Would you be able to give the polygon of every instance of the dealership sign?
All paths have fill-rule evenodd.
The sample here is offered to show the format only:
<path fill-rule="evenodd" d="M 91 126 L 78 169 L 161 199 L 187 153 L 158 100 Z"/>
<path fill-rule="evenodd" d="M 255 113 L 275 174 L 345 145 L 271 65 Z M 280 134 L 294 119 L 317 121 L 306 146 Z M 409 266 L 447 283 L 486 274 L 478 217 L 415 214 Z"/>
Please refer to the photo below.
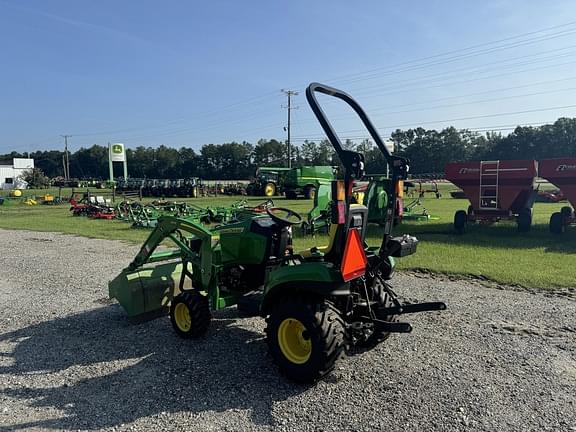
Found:
<path fill-rule="evenodd" d="M 124 144 L 120 143 L 109 144 L 110 158 L 111 162 L 125 162 L 126 160 L 124 146 Z"/>
<path fill-rule="evenodd" d="M 113 181 L 114 179 L 114 162 L 121 162 L 123 166 L 124 179 L 128 178 L 127 167 L 127 161 L 125 149 L 124 144 L 120 143 L 109 143 L 109 168 L 110 180 Z"/>

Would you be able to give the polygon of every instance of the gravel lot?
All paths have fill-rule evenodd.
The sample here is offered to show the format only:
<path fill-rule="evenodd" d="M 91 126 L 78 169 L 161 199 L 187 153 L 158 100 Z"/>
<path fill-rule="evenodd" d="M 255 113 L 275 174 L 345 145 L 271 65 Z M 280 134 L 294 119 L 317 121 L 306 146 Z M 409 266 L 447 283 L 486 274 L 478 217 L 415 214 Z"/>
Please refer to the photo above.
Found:
<path fill-rule="evenodd" d="M 86 239 L 56 234 L 0 230 L 0 431 L 37 430 L 136 430 L 221 431 L 232 430 L 437 431 L 462 430 L 519 431 L 533 430 L 576 431 L 576 289 L 550 293 L 491 288 L 467 281 L 452 281 L 412 275 L 397 275 L 394 285 L 399 293 L 412 300 L 444 300 L 450 308 L 444 312 L 411 315 L 414 331 L 407 335 L 395 335 L 374 350 L 345 359 L 328 379 L 309 387 L 292 384 L 280 377 L 268 357 L 263 334 L 264 322 L 258 318 L 240 318 L 234 308 L 217 314 L 207 337 L 200 341 L 184 341 L 175 336 L 167 318 L 136 326 L 128 324 L 120 307 L 107 301 L 107 281 L 131 260 L 138 248 L 118 242 Z"/>

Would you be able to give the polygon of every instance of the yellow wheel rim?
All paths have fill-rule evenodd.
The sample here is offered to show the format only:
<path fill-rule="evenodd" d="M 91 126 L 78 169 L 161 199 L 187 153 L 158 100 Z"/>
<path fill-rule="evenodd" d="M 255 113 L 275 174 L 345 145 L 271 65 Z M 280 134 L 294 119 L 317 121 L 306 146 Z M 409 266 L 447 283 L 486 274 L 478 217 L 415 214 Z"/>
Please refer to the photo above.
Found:
<path fill-rule="evenodd" d="M 181 331 L 186 332 L 190 330 L 192 325 L 191 320 L 190 314 L 187 306 L 182 303 L 178 303 L 175 308 L 174 312 L 174 316 L 175 322 L 177 326 Z"/>
<path fill-rule="evenodd" d="M 278 338 L 279 346 L 284 356 L 291 362 L 295 364 L 301 364 L 305 363 L 309 360 L 312 350 L 312 345 L 309 336 L 307 336 L 306 328 L 299 320 L 292 318 L 286 318 L 280 325 L 278 329 Z"/>
<path fill-rule="evenodd" d="M 275 188 L 273 184 L 267 184 L 264 191 L 266 196 L 273 196 L 275 192 Z"/>

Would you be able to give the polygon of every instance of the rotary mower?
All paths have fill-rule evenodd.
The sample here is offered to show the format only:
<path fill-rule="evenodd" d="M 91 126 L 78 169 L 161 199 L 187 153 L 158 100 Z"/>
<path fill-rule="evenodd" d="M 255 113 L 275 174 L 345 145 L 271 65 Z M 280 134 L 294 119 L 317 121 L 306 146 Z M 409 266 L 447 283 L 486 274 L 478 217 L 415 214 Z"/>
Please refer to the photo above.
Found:
<path fill-rule="evenodd" d="M 263 317 L 267 322 L 266 339 L 271 356 L 284 374 L 294 381 L 312 382 L 328 374 L 343 355 L 357 347 L 370 348 L 385 340 L 393 332 L 411 332 L 410 323 L 397 321 L 402 314 L 445 309 L 445 303 L 402 304 L 387 281 L 392 277 L 395 257 L 402 257 L 416 252 L 417 239 L 408 235 L 393 237 L 391 232 L 396 200 L 397 183 L 407 176 L 408 160 L 390 154 L 363 110 L 349 94 L 314 82 L 305 91 L 308 102 L 341 160 L 343 178 L 331 183 L 330 240 L 327 246 L 295 251 L 292 244 L 292 229 L 302 221 L 302 217 L 290 209 L 267 207 L 265 212 L 211 229 L 179 217 L 162 217 L 134 259 L 109 285 L 110 296 L 118 300 L 132 321 L 143 321 L 168 314 L 175 332 L 184 339 L 202 337 L 209 328 L 212 311 L 235 305 L 240 309 Z M 335 97 L 347 103 L 361 119 L 390 167 L 391 179 L 388 190 L 388 217 L 380 247 L 367 247 L 364 241 L 369 210 L 363 205 L 351 204 L 353 182 L 364 176 L 364 155 L 344 149 L 318 102 L 316 92 Z M 156 250 L 161 243 L 172 243 L 176 248 L 169 250 Z"/>

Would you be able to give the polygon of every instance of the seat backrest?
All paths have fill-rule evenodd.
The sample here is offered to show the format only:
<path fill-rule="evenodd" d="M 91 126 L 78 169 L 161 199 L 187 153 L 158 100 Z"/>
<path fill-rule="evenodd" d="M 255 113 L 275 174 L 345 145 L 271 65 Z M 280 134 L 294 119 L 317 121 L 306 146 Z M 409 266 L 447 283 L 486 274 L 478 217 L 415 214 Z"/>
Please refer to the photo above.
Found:
<path fill-rule="evenodd" d="M 359 230 L 362 242 L 364 241 L 366 233 L 367 228 L 368 216 L 368 209 L 366 206 L 359 204 L 351 204 L 349 209 L 348 226 L 350 228 L 355 228 Z"/>
<path fill-rule="evenodd" d="M 364 243 L 368 218 L 368 209 L 366 206 L 358 204 L 353 204 L 350 206 L 349 217 L 349 227 L 358 229 L 360 232 L 361 239 Z M 331 224 L 329 230 L 329 241 L 328 245 L 320 247 L 316 247 L 298 252 L 298 254 L 306 258 L 313 256 L 316 251 L 328 256 L 332 250 L 334 244 L 337 236 L 339 225 L 335 224 Z"/>

